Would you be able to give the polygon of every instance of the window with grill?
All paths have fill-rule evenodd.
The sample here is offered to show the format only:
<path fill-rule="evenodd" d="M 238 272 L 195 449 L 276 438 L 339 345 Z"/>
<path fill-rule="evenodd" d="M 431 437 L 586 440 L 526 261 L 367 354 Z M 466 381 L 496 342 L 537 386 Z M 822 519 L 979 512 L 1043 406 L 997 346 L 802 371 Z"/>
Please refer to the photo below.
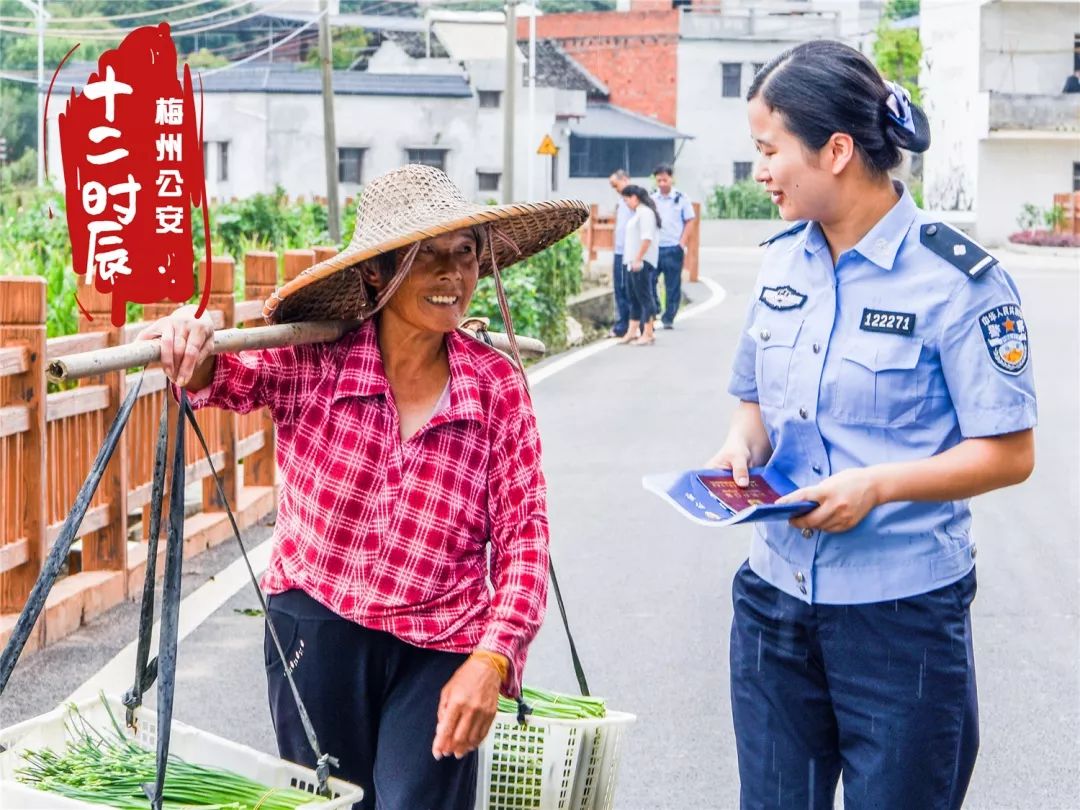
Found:
<path fill-rule="evenodd" d="M 362 170 L 363 164 L 364 148 L 343 147 L 338 149 L 339 160 L 338 167 L 339 182 L 344 183 L 361 184 L 363 175 Z"/>
<path fill-rule="evenodd" d="M 500 173 L 490 172 L 477 172 L 478 186 L 478 190 L 482 192 L 487 191 L 499 191 Z"/>
<path fill-rule="evenodd" d="M 492 109 L 499 108 L 501 99 L 501 91 L 478 91 L 479 108 Z"/>
<path fill-rule="evenodd" d="M 649 176 L 657 164 L 672 163 L 674 159 L 674 139 L 636 139 L 570 136 L 570 177 L 608 178 L 616 169 L 625 169 L 633 176 Z"/>
<path fill-rule="evenodd" d="M 228 180 L 228 166 L 229 142 L 218 142 L 219 151 L 218 172 L 218 182 L 224 182 Z"/>
<path fill-rule="evenodd" d="M 733 170 L 734 182 L 740 182 L 751 178 L 753 163 L 750 162 L 737 161 L 733 163 Z"/>
<path fill-rule="evenodd" d="M 446 156 L 447 150 L 443 149 L 426 148 L 424 149 L 407 149 L 407 162 L 411 164 L 421 164 L 434 167 L 443 171 L 445 171 Z"/>
<path fill-rule="evenodd" d="M 1074 192 L 1080 191 L 1080 162 L 1073 162 L 1073 177 L 1072 188 Z"/>
<path fill-rule="evenodd" d="M 742 72 L 742 63 L 722 63 L 722 97 L 741 97 Z"/>

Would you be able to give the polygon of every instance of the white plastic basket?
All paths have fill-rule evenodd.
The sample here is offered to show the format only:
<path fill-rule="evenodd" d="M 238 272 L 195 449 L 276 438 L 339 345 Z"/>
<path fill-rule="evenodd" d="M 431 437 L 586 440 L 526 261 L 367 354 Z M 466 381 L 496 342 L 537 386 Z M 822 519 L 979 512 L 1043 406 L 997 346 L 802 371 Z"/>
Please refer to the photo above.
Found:
<path fill-rule="evenodd" d="M 269 787 L 290 787 L 315 794 L 318 781 L 314 770 L 262 753 L 173 720 L 170 741 L 170 753 L 188 762 L 230 771 L 255 780 Z M 76 808 L 99 810 L 104 805 L 84 803 L 22 785 L 15 780 L 15 771 L 24 764 L 20 752 L 29 749 L 49 748 L 61 752 L 69 738 L 65 722 L 69 712 L 65 706 L 53 711 L 0 731 L 0 808 L 72 810 Z M 157 740 L 157 717 L 155 711 L 144 706 L 136 711 L 137 734 L 123 726 L 126 711 L 119 699 L 111 696 L 107 700 L 114 717 L 125 732 L 146 748 L 155 751 Z M 312 810 L 346 810 L 363 797 L 362 788 L 332 777 L 327 783 L 334 797 L 328 801 L 315 801 L 301 806 Z M 87 721 L 103 732 L 113 727 L 103 703 L 98 699 L 80 704 L 77 709 Z"/>
<path fill-rule="evenodd" d="M 605 718 L 592 720 L 566 720 L 529 717 L 527 725 L 520 726 L 514 714 L 500 713 L 480 750 L 476 810 L 612 810 L 623 734 L 637 718 L 631 714 L 609 711 Z"/>

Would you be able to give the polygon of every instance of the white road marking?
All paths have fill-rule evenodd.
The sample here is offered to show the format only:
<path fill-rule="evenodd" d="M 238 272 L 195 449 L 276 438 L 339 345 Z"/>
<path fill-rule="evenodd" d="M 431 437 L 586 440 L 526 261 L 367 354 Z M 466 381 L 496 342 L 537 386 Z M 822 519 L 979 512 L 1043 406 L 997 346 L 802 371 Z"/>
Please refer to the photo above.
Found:
<path fill-rule="evenodd" d="M 246 585 L 250 585 L 250 578 L 241 557 L 181 601 L 177 641 L 182 641 Z M 78 703 L 96 697 L 99 691 L 120 696 L 133 684 L 137 646 L 137 639 L 122 650 L 101 669 L 75 690 L 65 701 Z M 530 383 L 534 386 L 557 373 L 616 345 L 616 339 L 607 339 L 571 353 L 537 369 L 529 375 Z M 680 321 L 697 318 L 720 305 L 726 299 L 726 291 L 718 282 L 701 276 L 699 280 L 710 292 L 710 297 L 683 310 L 678 317 Z M 273 543 L 272 538 L 249 550 L 249 555 L 256 577 L 264 571 L 268 563 Z M 160 622 L 154 624 L 150 650 L 156 655 L 160 626 Z"/>

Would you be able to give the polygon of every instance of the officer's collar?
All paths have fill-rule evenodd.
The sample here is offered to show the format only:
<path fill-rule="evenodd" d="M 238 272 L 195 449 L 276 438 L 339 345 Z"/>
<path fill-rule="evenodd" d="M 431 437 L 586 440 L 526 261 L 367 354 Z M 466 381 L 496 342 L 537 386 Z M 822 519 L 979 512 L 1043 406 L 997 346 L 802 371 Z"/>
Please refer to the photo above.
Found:
<path fill-rule="evenodd" d="M 872 263 L 885 270 L 891 271 L 894 267 L 896 256 L 916 217 L 918 209 L 913 199 L 903 183 L 894 180 L 893 185 L 900 197 L 897 202 L 851 250 L 856 252 Z M 804 249 L 811 254 L 828 245 L 818 222 L 811 222 L 804 232 L 802 239 Z"/>
<path fill-rule="evenodd" d="M 664 199 L 669 199 L 674 197 L 679 191 L 673 186 L 670 193 L 665 195 L 658 188 L 654 189 L 653 193 L 657 196 Z"/>

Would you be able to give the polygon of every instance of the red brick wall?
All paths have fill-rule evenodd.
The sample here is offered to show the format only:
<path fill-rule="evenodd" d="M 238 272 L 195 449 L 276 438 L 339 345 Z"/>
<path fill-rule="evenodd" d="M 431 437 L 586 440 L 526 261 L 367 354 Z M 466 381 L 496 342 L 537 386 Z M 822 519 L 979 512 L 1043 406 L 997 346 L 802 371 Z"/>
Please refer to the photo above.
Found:
<path fill-rule="evenodd" d="M 611 103 L 674 126 L 676 117 L 677 74 L 678 11 L 650 11 L 556 14 L 537 17 L 537 37 L 557 40 L 567 53 L 609 88 Z M 528 35 L 528 20 L 518 20 L 518 37 L 525 40 Z"/>

